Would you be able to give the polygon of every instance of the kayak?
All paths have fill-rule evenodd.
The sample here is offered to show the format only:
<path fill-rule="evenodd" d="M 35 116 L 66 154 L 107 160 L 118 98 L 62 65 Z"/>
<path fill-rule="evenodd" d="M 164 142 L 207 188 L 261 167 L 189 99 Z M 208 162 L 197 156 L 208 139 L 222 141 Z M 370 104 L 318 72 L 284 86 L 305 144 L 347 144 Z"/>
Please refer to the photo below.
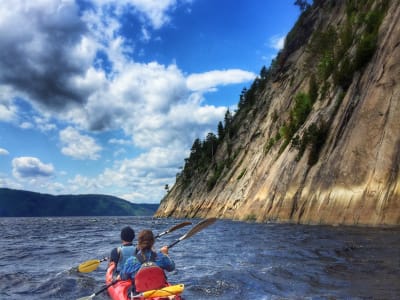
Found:
<path fill-rule="evenodd" d="M 129 290 L 131 286 L 131 280 L 120 280 L 113 284 L 113 276 L 115 268 L 115 263 L 111 262 L 107 270 L 106 277 L 106 286 L 110 285 L 107 290 L 110 297 L 114 300 L 178 300 L 184 300 L 181 296 L 184 289 L 184 284 L 170 285 L 160 289 L 156 290 L 152 290 L 143 292 L 137 295 L 129 296 Z"/>

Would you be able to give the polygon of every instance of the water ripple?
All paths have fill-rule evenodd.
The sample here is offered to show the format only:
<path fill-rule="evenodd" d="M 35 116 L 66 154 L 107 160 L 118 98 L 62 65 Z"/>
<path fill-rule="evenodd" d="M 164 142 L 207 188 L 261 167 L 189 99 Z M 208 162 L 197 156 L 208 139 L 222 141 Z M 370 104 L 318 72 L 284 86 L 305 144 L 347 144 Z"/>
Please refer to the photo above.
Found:
<path fill-rule="evenodd" d="M 184 283 L 186 287 L 184 295 L 186 300 L 219 299 L 259 299 L 264 300 L 287 299 L 400 299 L 400 228 L 370 228 L 260 224 L 221 220 L 190 238 L 180 242 L 170 252 L 178 268 L 167 276 L 172 283 Z M 148 227 L 157 234 L 184 220 L 166 219 L 154 219 L 147 217 L 75 217 L 71 218 L 0 218 L 0 243 L 2 251 L 0 262 L 0 299 L 73 299 L 90 295 L 104 286 L 104 277 L 107 264 L 103 262 L 95 272 L 85 274 L 77 272 L 77 266 L 82 262 L 107 256 L 112 248 L 119 244 L 119 233 L 122 226 L 131 225 L 137 232 Z M 186 227 L 163 237 L 157 241 L 156 247 L 169 244 L 184 234 L 191 227 Z M 104 292 L 95 298 L 99 300 L 110 299 Z"/>

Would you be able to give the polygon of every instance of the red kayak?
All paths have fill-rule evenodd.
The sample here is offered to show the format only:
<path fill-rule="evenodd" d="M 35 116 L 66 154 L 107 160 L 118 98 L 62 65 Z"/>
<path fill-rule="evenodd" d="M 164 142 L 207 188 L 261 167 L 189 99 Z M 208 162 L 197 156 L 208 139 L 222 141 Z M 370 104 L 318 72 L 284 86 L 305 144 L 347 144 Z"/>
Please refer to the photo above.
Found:
<path fill-rule="evenodd" d="M 132 284 L 131 280 L 120 280 L 113 284 L 113 276 L 115 267 L 115 263 L 111 262 L 107 270 L 106 277 L 106 285 L 110 285 L 107 290 L 110 297 L 114 300 L 165 300 L 184 300 L 181 296 L 184 289 L 184 284 L 173 285 L 169 285 L 165 287 L 159 289 L 146 291 L 141 293 L 137 295 L 129 296 L 129 290 Z"/>

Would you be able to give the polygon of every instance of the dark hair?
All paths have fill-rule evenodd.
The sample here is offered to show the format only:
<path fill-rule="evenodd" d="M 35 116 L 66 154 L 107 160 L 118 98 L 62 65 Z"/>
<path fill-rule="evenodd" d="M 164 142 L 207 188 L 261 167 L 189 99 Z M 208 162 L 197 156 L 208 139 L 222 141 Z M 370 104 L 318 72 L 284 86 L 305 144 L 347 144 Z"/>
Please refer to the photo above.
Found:
<path fill-rule="evenodd" d="M 132 242 L 135 236 L 135 232 L 134 231 L 130 226 L 125 226 L 121 231 L 121 240 L 128 242 Z"/>
<path fill-rule="evenodd" d="M 138 247 L 140 250 L 151 249 L 154 244 L 155 239 L 154 238 L 153 232 L 150 230 L 143 230 L 139 233 L 138 238 Z"/>

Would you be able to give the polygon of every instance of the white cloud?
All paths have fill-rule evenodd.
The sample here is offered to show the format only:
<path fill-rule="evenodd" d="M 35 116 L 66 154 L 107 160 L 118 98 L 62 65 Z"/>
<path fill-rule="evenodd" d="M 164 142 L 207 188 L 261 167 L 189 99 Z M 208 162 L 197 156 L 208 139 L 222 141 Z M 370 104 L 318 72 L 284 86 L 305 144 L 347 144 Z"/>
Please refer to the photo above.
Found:
<path fill-rule="evenodd" d="M 268 46 L 276 50 L 280 50 L 283 49 L 285 40 L 285 36 L 274 36 L 269 39 L 269 44 Z"/>
<path fill-rule="evenodd" d="M 29 122 L 25 122 L 27 121 L 23 122 L 18 126 L 22 129 L 30 129 L 34 128 L 33 124 Z"/>
<path fill-rule="evenodd" d="M 87 159 L 96 160 L 100 157 L 99 153 L 102 149 L 95 141 L 92 137 L 85 135 L 80 134 L 77 130 L 71 127 L 67 127 L 59 133 L 60 140 L 63 146 L 61 152 L 65 155 L 70 156 L 77 159 Z"/>
<path fill-rule="evenodd" d="M 120 149 L 119 149 L 113 153 L 114 158 L 115 157 L 123 155 L 124 155 L 128 152 L 124 149 L 122 148 Z"/>
<path fill-rule="evenodd" d="M 96 5 L 98 9 L 104 8 L 103 9 L 112 7 L 114 13 L 118 15 L 122 13 L 127 10 L 131 10 L 132 12 L 136 13 L 140 16 L 143 23 L 147 23 L 155 29 L 158 29 L 170 21 L 169 13 L 175 9 L 177 5 L 178 0 L 121 0 L 117 1 L 113 0 L 94 0 L 91 2 Z M 181 1 L 179 2 L 191 2 L 189 1 Z"/>
<path fill-rule="evenodd" d="M 219 85 L 223 85 L 236 84 L 246 82 L 254 79 L 257 76 L 254 73 L 238 69 L 232 69 L 228 70 L 216 70 L 203 73 L 199 74 L 192 74 L 188 76 L 187 81 L 187 85 L 190 90 L 195 91 L 204 91 L 216 88 Z"/>
<path fill-rule="evenodd" d="M 122 129 L 128 140 L 111 139 L 108 143 L 141 147 L 141 157 L 119 162 L 95 178 L 78 175 L 67 184 L 47 185 L 47 189 L 60 190 L 65 187 L 77 192 L 99 192 L 99 189 L 117 187 L 129 188 L 133 193 L 120 192 L 135 201 L 153 194 L 154 200 L 159 200 L 164 194 L 164 185 L 173 183 L 176 173 L 195 138 L 203 138 L 208 131 L 215 131 L 217 122 L 223 119 L 227 108 L 203 104 L 203 93 L 216 89 L 220 86 L 247 82 L 257 77 L 253 73 L 237 69 L 212 71 L 199 74 L 186 75 L 176 64 L 164 65 L 156 62 L 138 63 L 128 56 L 134 49 L 119 33 L 121 26 L 118 16 L 128 9 L 146 17 L 141 20 L 142 36 L 146 39 L 152 38 L 152 29 L 158 29 L 169 21 L 169 14 L 178 4 L 178 0 L 123 0 L 119 1 L 97 0 L 95 8 L 82 13 L 77 11 L 77 6 L 74 1 L 58 0 L 28 1 L 25 7 L 17 1 L 15 5 L 4 1 L 0 2 L 0 43 L 9 50 L 1 53 L 13 53 L 18 50 L 11 58 L 16 61 L 11 69 L 1 68 L 9 62 L 0 54 L 0 120 L 16 120 L 17 109 L 12 100 L 16 95 L 30 102 L 36 117 L 19 121 L 47 133 L 61 124 L 68 127 L 59 132 L 62 153 L 76 159 L 99 160 L 102 147 L 86 132 L 95 131 L 99 132 Z M 12 79 L 7 85 L 1 81 L 2 75 Z M 16 34 L 9 35 L 9 28 L 19 28 Z M 59 35 L 66 40 L 62 43 L 54 37 Z M 36 161 L 37 171 L 41 171 L 40 162 Z M 8 76 L 16 68 L 15 78 Z M 113 153 L 120 156 L 122 150 Z M 34 84 L 30 78 L 37 78 Z"/>
<path fill-rule="evenodd" d="M 119 139 L 113 138 L 109 140 L 108 143 L 112 144 L 125 145 L 132 145 L 132 141 L 131 140 Z"/>
<path fill-rule="evenodd" d="M 114 194 L 118 194 L 118 190 L 124 191 L 119 194 L 120 197 L 135 202 L 140 202 L 159 201 L 165 193 L 164 187 L 166 183 L 170 185 L 174 183 L 176 174 L 183 163 L 182 157 L 186 157 L 188 150 L 183 150 L 183 146 L 172 143 L 165 147 L 154 147 L 149 152 L 144 153 L 133 159 L 126 159 L 116 162 L 112 168 L 108 168 L 95 178 L 78 175 L 68 182 L 68 187 L 75 193 L 93 193 L 98 192 L 100 188 L 104 191 L 111 187 L 114 191 Z M 150 194 L 153 199 L 148 199 Z M 133 191 L 130 193 L 126 191 Z M 181 162 L 180 166 L 178 162 Z"/>
<path fill-rule="evenodd" d="M 53 176 L 54 168 L 52 164 L 46 164 L 42 162 L 37 158 L 33 157 L 19 157 L 12 160 L 13 173 L 14 177 L 21 179 L 26 178 L 46 177 Z"/>
<path fill-rule="evenodd" d="M 0 148 L 0 155 L 8 155 L 9 153 L 6 149 L 2 148 Z"/>
<path fill-rule="evenodd" d="M 151 35 L 149 31 L 144 27 L 143 26 L 141 31 L 142 35 L 142 41 L 147 42 L 151 39 Z"/>
<path fill-rule="evenodd" d="M 0 83 L 0 121 L 11 122 L 17 119 L 18 110 L 16 106 L 12 103 L 13 93 L 12 89 L 8 86 L 2 86 Z"/>

